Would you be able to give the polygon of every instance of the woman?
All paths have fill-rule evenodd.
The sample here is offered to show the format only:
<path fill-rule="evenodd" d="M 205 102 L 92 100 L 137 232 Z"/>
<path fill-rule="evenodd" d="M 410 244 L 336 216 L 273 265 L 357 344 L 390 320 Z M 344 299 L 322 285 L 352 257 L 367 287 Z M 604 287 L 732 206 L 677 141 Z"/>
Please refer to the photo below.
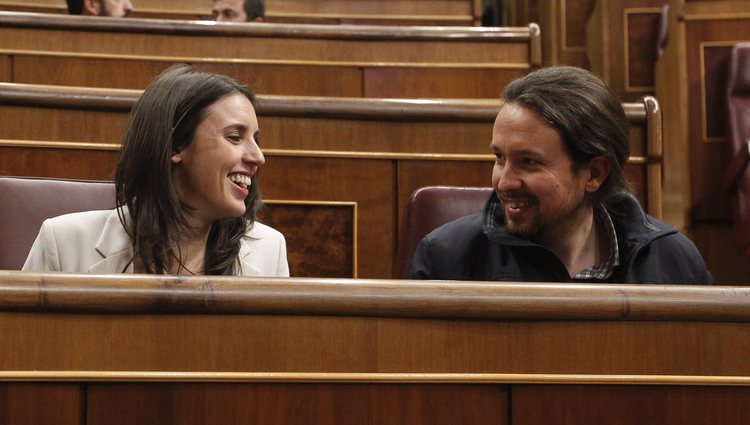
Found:
<path fill-rule="evenodd" d="M 279 232 L 256 221 L 256 213 L 261 204 L 257 173 L 265 161 L 258 144 L 258 123 L 254 107 L 254 95 L 248 88 L 225 76 L 200 72 L 184 65 L 171 68 L 156 78 L 144 92 L 132 111 L 116 173 L 116 197 L 118 207 L 113 210 L 69 214 L 45 221 L 25 263 L 23 270 L 110 273 L 118 272 L 187 275 L 230 275 L 289 276 L 285 240 Z"/>

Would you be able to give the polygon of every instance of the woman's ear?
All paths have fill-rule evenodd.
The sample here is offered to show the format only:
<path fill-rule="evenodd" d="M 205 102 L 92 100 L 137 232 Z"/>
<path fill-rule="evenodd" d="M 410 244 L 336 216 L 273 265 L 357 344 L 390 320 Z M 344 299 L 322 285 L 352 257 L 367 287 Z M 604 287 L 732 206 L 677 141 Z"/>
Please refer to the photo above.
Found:
<path fill-rule="evenodd" d="M 175 151 L 171 157 L 171 161 L 173 164 L 177 164 L 181 162 L 182 160 L 182 158 L 181 151 L 177 150 L 179 151 Z"/>
<path fill-rule="evenodd" d="M 597 191 L 606 180 L 611 170 L 611 161 L 603 155 L 600 155 L 590 160 L 588 167 L 589 171 L 589 179 L 586 184 L 586 191 L 589 193 L 593 193 Z"/>

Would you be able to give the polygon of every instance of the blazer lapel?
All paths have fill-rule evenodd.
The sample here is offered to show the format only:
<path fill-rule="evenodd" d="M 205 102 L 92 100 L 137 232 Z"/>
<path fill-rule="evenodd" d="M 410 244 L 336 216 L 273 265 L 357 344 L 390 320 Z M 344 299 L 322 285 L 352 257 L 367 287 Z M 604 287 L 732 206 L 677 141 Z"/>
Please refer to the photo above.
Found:
<path fill-rule="evenodd" d="M 251 262 L 252 258 L 250 245 L 243 239 L 240 244 L 239 261 L 241 269 L 240 275 L 245 276 L 256 276 L 260 274 L 260 272 L 255 265 Z"/>
<path fill-rule="evenodd" d="M 132 260 L 134 256 L 131 240 L 121 222 L 116 209 L 111 211 L 96 244 L 95 248 L 102 257 L 102 259 L 94 264 L 89 268 L 89 272 L 96 273 L 121 273 L 123 272 L 132 273 L 133 269 Z M 129 213 L 125 207 L 122 211 L 127 223 L 129 219 Z"/>

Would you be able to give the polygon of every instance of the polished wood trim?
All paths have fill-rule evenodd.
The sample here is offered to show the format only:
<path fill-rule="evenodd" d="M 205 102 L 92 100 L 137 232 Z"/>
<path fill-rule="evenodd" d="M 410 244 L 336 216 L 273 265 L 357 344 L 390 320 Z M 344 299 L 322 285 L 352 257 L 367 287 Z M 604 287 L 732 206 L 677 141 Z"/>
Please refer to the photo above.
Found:
<path fill-rule="evenodd" d="M 624 51 L 623 53 L 625 57 L 623 64 L 624 88 L 626 92 L 633 93 L 653 93 L 656 88 L 653 86 L 635 86 L 631 85 L 630 81 L 629 62 L 630 64 L 629 47 L 630 40 L 629 35 L 629 16 L 639 14 L 660 14 L 660 8 L 646 7 L 641 7 L 639 8 L 624 8 L 622 17 L 623 21 L 623 41 Z"/>
<path fill-rule="evenodd" d="M 121 371 L 0 371 L 0 381 L 23 382 L 69 382 L 74 381 L 97 382 L 186 382 L 280 383 L 425 383 L 478 384 L 516 384 L 621 385 L 739 386 L 750 386 L 750 377 L 740 376 L 641 375 L 552 374 L 452 373 L 305 373 L 283 372 L 278 373 L 264 372 L 172 372 Z"/>
<path fill-rule="evenodd" d="M 337 158 L 368 159 L 420 160 L 469 161 L 494 161 L 494 156 L 490 154 L 483 154 L 413 153 L 350 151 L 274 149 L 263 149 L 265 156 L 294 157 L 314 157 Z M 53 141 L 35 141 L 0 139 L 0 147 L 52 148 L 59 149 L 72 149 L 116 151 L 120 149 L 120 144 L 108 144 Z M 628 163 L 640 165 L 649 163 L 659 159 L 655 157 L 632 156 L 628 158 Z"/>
<path fill-rule="evenodd" d="M 707 109 L 706 69 L 705 52 L 707 48 L 718 47 L 730 47 L 736 44 L 744 42 L 743 40 L 735 40 L 731 41 L 718 41 L 700 42 L 698 46 L 699 50 L 700 82 L 700 86 L 701 90 L 700 95 L 701 119 L 701 135 L 703 143 L 723 143 L 727 142 L 727 137 L 709 137 L 708 134 L 708 121 L 707 123 L 709 113 Z"/>
<path fill-rule="evenodd" d="M 140 61 L 164 62 L 170 64 L 177 62 L 182 62 L 194 64 L 252 64 L 275 65 L 310 65 L 326 67 L 365 67 L 369 69 L 388 68 L 464 69 L 495 69 L 524 70 L 529 68 L 529 63 L 498 62 L 494 63 L 490 62 L 429 62 L 345 61 L 305 60 L 281 59 L 206 57 L 150 55 L 111 53 L 61 52 L 8 49 L 0 49 L 0 54 L 14 56 L 57 57 L 91 59 L 110 59 Z M 531 65 L 535 64 L 532 59 Z"/>
<path fill-rule="evenodd" d="M 750 320 L 750 288 L 734 287 L 532 283 L 412 281 L 402 280 L 270 278 L 246 278 L 210 276 L 104 275 L 0 271 L 0 311 L 78 312 L 97 313 L 160 313 L 263 314 L 392 317 L 496 319 L 659 321 L 710 321 L 729 322 Z"/>
<path fill-rule="evenodd" d="M 350 207 L 352 210 L 352 251 L 352 278 L 359 278 L 358 261 L 358 255 L 359 251 L 358 244 L 358 234 L 359 222 L 358 203 L 351 201 L 321 201 L 317 200 L 313 201 L 309 200 L 283 200 L 263 199 L 263 204 L 280 206 L 284 205 L 315 206 Z"/>
<path fill-rule="evenodd" d="M 530 27 L 436 27 L 414 26 L 339 25 L 289 24 L 264 23 L 260 25 L 240 25 L 211 21 L 196 21 L 130 18 L 126 19 L 99 17 L 93 19 L 83 16 L 57 15 L 19 12 L 0 12 L 0 23 L 6 27 L 20 27 L 33 26 L 39 28 L 64 29 L 76 29 L 92 31 L 109 31 L 180 35 L 218 35 L 234 37 L 324 38 L 329 39 L 366 40 L 443 40 L 466 41 L 528 41 L 531 37 Z"/>
<path fill-rule="evenodd" d="M 358 98 L 271 95 L 258 95 L 256 109 L 259 115 L 274 115 L 337 118 L 387 118 L 391 120 L 414 121 L 462 121 L 493 122 L 502 104 L 499 99 L 404 99 Z M 0 98 L 5 105 L 48 105 L 78 107 L 86 106 L 108 109 L 130 109 L 143 90 L 121 89 L 110 89 L 7 83 L 0 83 Z M 628 120 L 632 124 L 646 123 L 647 118 L 646 109 L 642 102 L 629 102 L 622 104 Z"/>
<path fill-rule="evenodd" d="M 662 183 L 663 179 L 663 154 L 662 111 L 656 98 L 651 96 L 646 96 L 643 100 L 647 116 L 647 146 L 646 150 L 647 154 L 646 162 L 647 166 L 647 175 L 646 179 L 648 187 L 646 191 L 647 195 L 647 209 L 651 215 L 658 219 L 662 219 L 663 215 Z"/>

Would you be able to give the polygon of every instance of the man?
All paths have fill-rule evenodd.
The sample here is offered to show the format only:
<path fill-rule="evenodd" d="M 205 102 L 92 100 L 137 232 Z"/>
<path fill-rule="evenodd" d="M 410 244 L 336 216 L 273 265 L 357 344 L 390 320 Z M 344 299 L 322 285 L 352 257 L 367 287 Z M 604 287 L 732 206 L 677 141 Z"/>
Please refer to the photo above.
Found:
<path fill-rule="evenodd" d="M 583 282 L 704 284 L 713 282 L 701 256 L 692 242 L 672 228 L 647 215 L 629 190 L 622 169 L 629 155 L 627 121 L 620 102 L 597 77 L 587 71 L 570 67 L 551 67 L 534 72 L 511 83 L 502 95 L 504 103 L 494 124 L 491 148 L 496 157 L 492 178 L 495 191 L 487 203 L 484 213 L 467 216 L 438 228 L 421 241 L 413 257 L 410 277 L 427 279 Z"/>
<path fill-rule="evenodd" d="M 213 19 L 219 22 L 260 22 L 264 21 L 264 4 L 263 0 L 214 0 L 214 5 L 212 13 Z"/>
<path fill-rule="evenodd" d="M 67 0 L 68 10 L 69 14 L 74 15 L 79 15 L 83 14 L 93 16 L 125 17 L 134 9 L 130 0 Z"/>

